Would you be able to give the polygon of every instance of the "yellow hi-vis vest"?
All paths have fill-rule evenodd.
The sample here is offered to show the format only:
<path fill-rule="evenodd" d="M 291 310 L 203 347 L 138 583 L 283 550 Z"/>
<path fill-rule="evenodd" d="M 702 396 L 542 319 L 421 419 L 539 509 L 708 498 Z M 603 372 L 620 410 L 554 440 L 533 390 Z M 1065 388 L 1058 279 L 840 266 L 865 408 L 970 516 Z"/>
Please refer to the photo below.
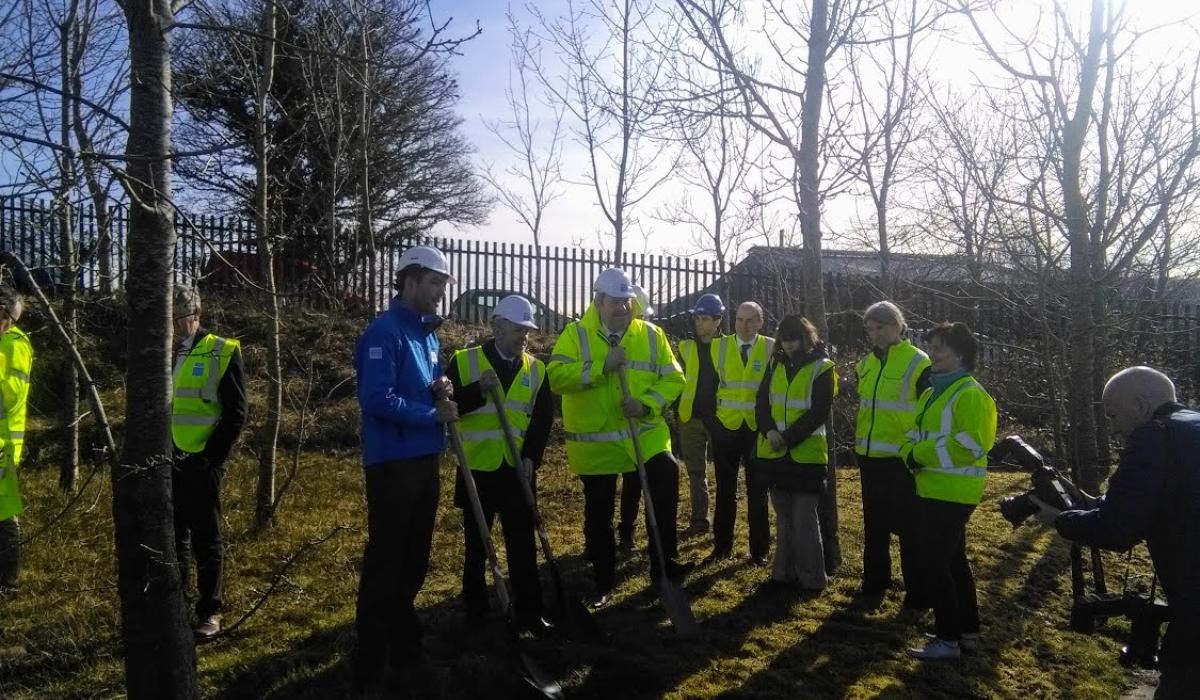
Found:
<path fill-rule="evenodd" d="M 680 421 L 687 422 L 692 419 L 694 403 L 697 391 L 699 369 L 698 350 L 698 342 L 693 339 L 686 339 L 679 342 L 680 359 L 682 360 L 685 382 L 679 401 L 678 412 Z"/>
<path fill-rule="evenodd" d="M 711 344 L 712 355 L 719 382 L 717 392 L 717 417 L 725 428 L 735 431 L 745 424 L 756 431 L 755 404 L 757 390 L 766 372 L 767 360 L 773 351 L 773 339 L 760 335 L 756 339 L 748 355 L 747 362 L 743 364 L 740 354 L 742 341 L 734 334 L 723 336 Z"/>
<path fill-rule="evenodd" d="M 496 471 L 506 460 L 508 448 L 496 407 L 485 393 L 485 405 L 460 417 L 459 425 L 468 466 L 472 470 L 484 472 Z M 504 398 L 504 412 L 514 433 L 518 454 L 509 456 L 507 460 L 510 467 L 519 463 L 521 451 L 540 386 L 546 375 L 543 362 L 526 353 L 521 368 L 515 376 Z M 493 368 L 479 345 L 457 351 L 454 356 L 463 385 L 477 383 L 484 372 Z"/>
<path fill-rule="evenodd" d="M 908 433 L 908 441 L 902 446 L 901 457 L 907 460 L 910 455 L 920 468 L 914 473 L 918 497 L 974 505 L 980 503 L 985 486 L 987 455 L 994 444 L 997 425 L 997 411 L 994 401 L 973 377 L 967 376 L 959 379 L 935 398 L 931 388 L 922 393 L 918 415 Z"/>
<path fill-rule="evenodd" d="M 3 458 L 0 462 L 0 520 L 5 520 L 20 514 L 23 510 L 23 502 L 20 494 L 17 467 L 21 460 L 23 450 L 27 400 L 33 359 L 33 349 L 27 335 L 15 325 L 0 337 L 0 432 L 0 444 L 3 448 Z"/>
<path fill-rule="evenodd" d="M 812 407 L 813 388 L 819 376 L 835 368 L 832 359 L 821 357 L 805 365 L 788 382 L 786 369 L 780 364 L 776 363 L 771 374 L 769 391 L 771 414 L 775 429 L 782 433 L 790 426 L 804 416 Z M 792 461 L 801 464 L 828 464 L 828 448 L 825 425 L 820 425 L 808 438 L 786 451 Z M 760 434 L 757 440 L 757 456 L 761 458 L 779 458 L 785 454 L 785 450 L 774 450 L 766 437 Z M 833 372 L 833 396 L 838 392 L 837 374 Z"/>
<path fill-rule="evenodd" d="M 616 474 L 635 470 L 633 438 L 622 409 L 622 391 L 617 373 L 605 374 L 603 369 L 610 347 L 594 303 L 579 321 L 567 325 L 555 344 L 547 371 L 552 391 L 562 395 L 562 409 L 568 459 L 572 472 L 578 475 Z M 632 395 L 648 408 L 648 413 L 636 421 L 639 442 L 645 459 L 670 450 L 669 430 L 663 416 L 663 409 L 680 394 L 685 380 L 664 332 L 654 324 L 634 318 L 618 343 L 626 353 L 626 370 Z"/>
<path fill-rule="evenodd" d="M 223 412 L 218 393 L 219 382 L 225 375 L 233 354 L 240 346 L 239 341 L 208 334 L 195 342 L 190 351 L 176 358 L 173 375 L 174 383 L 172 410 L 172 436 L 175 447 L 184 452 L 201 453 L 214 430 Z"/>
<path fill-rule="evenodd" d="M 857 365 L 857 391 L 859 399 L 856 427 L 856 454 L 873 457 L 893 457 L 897 455 L 916 414 L 918 394 L 916 386 L 921 374 L 930 364 L 928 356 L 905 339 L 890 347 L 883 367 L 874 352 L 869 352 Z"/>

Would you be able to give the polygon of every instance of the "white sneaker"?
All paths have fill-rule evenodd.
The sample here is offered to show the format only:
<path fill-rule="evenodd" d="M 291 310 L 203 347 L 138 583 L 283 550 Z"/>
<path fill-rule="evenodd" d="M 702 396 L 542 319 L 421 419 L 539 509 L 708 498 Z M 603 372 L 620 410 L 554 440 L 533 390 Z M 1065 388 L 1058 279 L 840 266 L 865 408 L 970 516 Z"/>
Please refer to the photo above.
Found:
<path fill-rule="evenodd" d="M 958 642 L 944 640 L 935 637 L 927 642 L 923 648 L 913 648 L 908 650 L 908 654 L 914 658 L 925 660 L 956 660 L 961 658 L 961 650 Z"/>

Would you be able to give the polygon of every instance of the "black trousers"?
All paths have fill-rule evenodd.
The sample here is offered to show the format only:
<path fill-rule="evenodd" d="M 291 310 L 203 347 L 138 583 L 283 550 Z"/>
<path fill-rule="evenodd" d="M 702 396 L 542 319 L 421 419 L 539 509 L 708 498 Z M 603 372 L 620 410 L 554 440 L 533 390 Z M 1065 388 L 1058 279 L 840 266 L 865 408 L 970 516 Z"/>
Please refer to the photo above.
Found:
<path fill-rule="evenodd" d="M 623 473 L 620 490 L 620 516 L 618 530 L 620 541 L 633 542 L 642 495 L 639 476 L 637 471 Z"/>
<path fill-rule="evenodd" d="M 581 476 L 584 492 L 584 530 L 586 555 L 593 568 L 593 574 L 597 590 L 610 591 L 615 583 L 616 545 L 612 526 L 616 500 L 617 474 Z M 645 464 L 648 487 L 654 508 L 665 555 L 672 562 L 677 556 L 677 535 L 675 526 L 678 507 L 678 464 L 669 452 L 662 452 L 649 458 Z M 658 565 L 653 542 L 647 542 L 653 567 Z"/>
<path fill-rule="evenodd" d="M 186 591 L 190 587 L 191 567 L 194 561 L 196 573 L 197 595 L 194 611 L 200 620 L 219 612 L 223 605 L 223 545 L 220 527 L 221 520 L 220 488 L 226 469 L 226 464 L 211 465 L 199 455 L 183 454 L 176 456 L 172 470 L 173 522 L 177 556 L 180 566 L 181 580 Z"/>
<path fill-rule="evenodd" d="M 757 474 L 754 456 L 756 433 L 747 426 L 732 431 L 727 429 L 714 418 L 709 425 L 714 460 L 716 483 L 714 515 L 713 520 L 714 552 L 732 552 L 737 502 L 737 489 L 739 465 L 744 468 L 745 473 L 750 555 L 755 558 L 766 558 L 770 550 L 770 536 L 768 506 L 768 485 Z"/>
<path fill-rule="evenodd" d="M 413 603 L 426 578 L 439 495 L 438 455 L 385 462 L 368 466 L 365 471 L 368 535 L 362 563 L 356 610 L 357 645 L 354 654 L 355 679 L 361 684 L 373 683 L 381 677 L 384 662 L 400 665 L 420 655 L 421 627 Z"/>
<path fill-rule="evenodd" d="M 509 576 L 512 585 L 514 614 L 519 621 L 534 622 L 542 616 L 542 594 L 538 572 L 533 513 L 526 503 L 517 470 L 503 464 L 498 470 L 491 472 L 472 472 L 487 526 L 491 529 L 497 515 L 502 525 Z M 473 511 L 467 498 L 460 474 L 456 481 L 455 504 L 463 510 L 465 553 L 462 581 L 463 599 L 469 614 L 481 614 L 490 608 L 486 575 L 486 555 Z"/>
<path fill-rule="evenodd" d="M 18 517 L 14 516 L 0 521 L 0 588 L 17 588 L 19 584 L 20 552 L 20 530 Z"/>
<path fill-rule="evenodd" d="M 958 641 L 964 633 L 977 633 L 981 629 L 975 583 L 967 558 L 965 544 L 966 525 L 976 506 L 924 498 L 917 498 L 918 515 L 913 548 L 917 556 L 917 571 L 922 580 L 922 590 L 927 591 L 934 610 L 936 636 L 945 640 Z"/>
<path fill-rule="evenodd" d="M 890 535 L 898 535 L 900 547 L 900 568 L 906 591 L 905 606 L 923 609 L 930 607 L 930 603 L 922 593 L 920 583 L 914 571 L 915 556 L 912 551 L 913 539 L 912 533 L 917 519 L 917 499 L 913 475 L 899 457 L 878 458 L 858 455 L 864 524 L 863 572 L 862 587 L 865 592 L 883 591 L 891 584 Z"/>

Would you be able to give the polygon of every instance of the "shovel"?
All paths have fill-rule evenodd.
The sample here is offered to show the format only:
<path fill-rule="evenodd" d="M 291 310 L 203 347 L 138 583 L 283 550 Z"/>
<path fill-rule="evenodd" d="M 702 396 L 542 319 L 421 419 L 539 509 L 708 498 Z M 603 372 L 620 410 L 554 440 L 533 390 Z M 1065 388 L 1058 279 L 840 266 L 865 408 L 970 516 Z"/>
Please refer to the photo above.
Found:
<path fill-rule="evenodd" d="M 651 543 L 655 550 L 659 564 L 659 579 L 657 583 L 660 600 L 678 635 L 682 637 L 691 637 L 698 634 L 699 627 L 690 606 L 686 593 L 669 578 L 666 568 L 667 563 L 651 497 L 642 449 L 638 438 L 639 432 L 637 419 L 628 418 L 628 426 L 632 435 L 636 465 L 640 479 Z M 623 365 L 617 369 L 623 397 L 627 401 L 631 396 L 628 379 Z"/>
<path fill-rule="evenodd" d="M 557 611 L 560 619 L 571 630 L 575 631 L 588 638 L 599 639 L 602 634 L 595 619 L 578 598 L 568 595 L 559 566 L 553 555 L 547 532 L 536 502 L 536 498 L 529 480 L 521 476 L 518 470 L 518 477 L 524 498 L 531 511 L 543 555 L 549 567 L 556 592 Z M 489 393 L 489 398 L 496 407 L 497 413 L 511 458 L 514 465 L 521 465 L 520 452 L 517 446 L 514 432 L 504 409 L 504 402 L 499 387 L 492 387 Z"/>
<path fill-rule="evenodd" d="M 510 595 L 496 555 L 472 473 L 469 469 L 457 424 L 449 424 L 448 435 L 459 465 L 459 469 L 479 532 L 509 631 L 512 650 L 519 665 L 518 672 L 527 683 L 545 697 L 557 700 L 563 697 L 561 687 L 540 668 L 525 652 L 515 618 Z"/>

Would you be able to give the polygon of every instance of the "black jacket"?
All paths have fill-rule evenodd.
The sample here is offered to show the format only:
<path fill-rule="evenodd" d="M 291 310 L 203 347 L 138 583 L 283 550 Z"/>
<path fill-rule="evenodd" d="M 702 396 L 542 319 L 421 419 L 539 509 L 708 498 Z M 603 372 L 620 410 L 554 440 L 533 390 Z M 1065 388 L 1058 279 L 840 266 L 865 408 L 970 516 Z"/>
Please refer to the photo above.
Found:
<path fill-rule="evenodd" d="M 247 421 L 248 407 L 245 389 L 244 366 L 240 350 L 235 348 L 225 373 L 218 385 L 218 398 L 222 407 L 221 415 L 212 434 L 201 452 L 194 455 L 177 451 L 177 456 L 184 465 L 199 464 L 216 468 L 223 468 L 229 457 Z M 208 330 L 200 327 L 195 335 L 191 344 L 188 348 L 189 353 L 199 340 L 210 334 Z"/>
<path fill-rule="evenodd" d="M 1118 468 L 1110 479 L 1106 493 L 1094 510 L 1062 512 L 1055 521 L 1056 528 L 1065 538 L 1082 543 L 1120 552 L 1145 539 L 1170 608 L 1170 620 L 1160 656 L 1161 666 L 1179 668 L 1200 663 L 1200 413 L 1177 404 L 1167 404 L 1157 409 L 1152 420 L 1131 433 L 1121 454 Z"/>
<path fill-rule="evenodd" d="M 794 463 L 789 456 L 775 459 L 758 459 L 756 468 L 759 476 L 772 487 L 787 490 L 818 492 L 824 487 L 827 465 Z M 790 358 L 777 341 L 775 353 L 770 360 L 765 374 L 756 394 L 756 418 L 759 434 L 764 437 L 775 428 L 770 405 L 770 384 L 776 366 L 782 366 L 789 381 L 806 365 L 827 355 L 823 344 L 819 344 L 809 353 L 795 359 Z M 813 386 L 812 407 L 790 425 L 781 433 L 789 449 L 801 443 L 828 421 L 832 406 L 835 368 L 819 376 Z"/>

